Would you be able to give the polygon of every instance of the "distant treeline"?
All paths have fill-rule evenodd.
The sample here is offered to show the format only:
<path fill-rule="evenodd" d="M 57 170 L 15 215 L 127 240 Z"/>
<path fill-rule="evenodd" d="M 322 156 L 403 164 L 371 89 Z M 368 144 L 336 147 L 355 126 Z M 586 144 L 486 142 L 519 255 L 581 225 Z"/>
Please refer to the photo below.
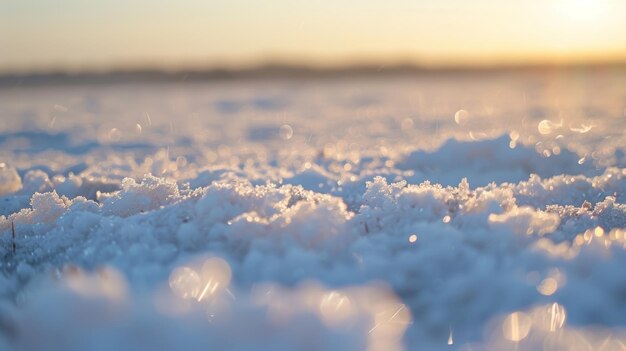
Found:
<path fill-rule="evenodd" d="M 405 76 L 474 75 L 521 72 L 534 73 L 585 70 L 626 70 L 626 61 L 615 63 L 562 65 L 558 64 L 485 66 L 477 67 L 425 67 L 411 64 L 389 65 L 374 65 L 370 64 L 333 67 L 319 67 L 275 64 L 258 66 L 253 68 L 233 69 L 227 68 L 170 70 L 148 69 L 73 72 L 59 71 L 28 73 L 0 73 L 0 88 L 59 85 L 104 84 L 139 83 L 166 83 L 261 79 L 317 79 L 363 77 L 392 76 Z"/>

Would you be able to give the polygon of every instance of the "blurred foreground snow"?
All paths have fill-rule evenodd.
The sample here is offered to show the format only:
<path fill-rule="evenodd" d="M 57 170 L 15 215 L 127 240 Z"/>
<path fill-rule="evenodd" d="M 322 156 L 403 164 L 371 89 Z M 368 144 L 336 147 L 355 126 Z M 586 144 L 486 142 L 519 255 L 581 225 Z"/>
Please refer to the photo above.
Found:
<path fill-rule="evenodd" d="M 504 73 L 475 77 L 368 80 L 284 81 L 69 87 L 6 88 L 0 92 L 0 347 L 9 350 L 204 350 L 208 349 L 237 350 L 625 350 L 626 334 L 626 207 L 623 203 L 626 186 L 626 74 L 617 70 L 539 75 Z"/>

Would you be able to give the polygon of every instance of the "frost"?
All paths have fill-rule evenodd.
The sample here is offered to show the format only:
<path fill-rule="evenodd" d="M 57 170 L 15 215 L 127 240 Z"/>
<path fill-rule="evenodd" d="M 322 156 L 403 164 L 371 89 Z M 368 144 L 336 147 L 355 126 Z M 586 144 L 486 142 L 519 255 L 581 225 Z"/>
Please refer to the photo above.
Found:
<path fill-rule="evenodd" d="M 560 220 L 556 214 L 538 211 L 531 207 L 523 206 L 525 207 L 519 207 L 502 214 L 489 214 L 489 222 L 493 228 L 505 228 L 515 232 L 518 234 L 537 234 L 541 235 L 552 232 L 558 227 Z"/>
<path fill-rule="evenodd" d="M 122 189 L 119 191 L 101 199 L 103 204 L 102 209 L 104 213 L 126 217 L 134 214 L 156 209 L 162 206 L 170 204 L 178 200 L 180 196 L 176 182 L 160 179 L 148 174 L 138 184 L 133 178 L 126 178 L 121 182 Z"/>
<path fill-rule="evenodd" d="M 60 198 L 56 192 L 49 192 L 47 193 L 35 193 L 30 200 L 31 209 L 25 209 L 10 217 L 19 223 L 25 223 L 32 224 L 45 223 L 49 224 L 55 222 L 65 211 L 71 201 L 65 198 Z"/>

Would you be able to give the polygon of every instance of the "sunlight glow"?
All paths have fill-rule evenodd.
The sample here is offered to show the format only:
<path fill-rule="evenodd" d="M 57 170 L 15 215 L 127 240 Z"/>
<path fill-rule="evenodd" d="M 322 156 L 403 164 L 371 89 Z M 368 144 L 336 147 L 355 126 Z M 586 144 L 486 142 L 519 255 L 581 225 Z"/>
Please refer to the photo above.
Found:
<path fill-rule="evenodd" d="M 390 63 L 407 62 L 437 66 L 453 64 L 486 65 L 508 62 L 587 61 L 607 62 L 626 58 L 626 29 L 623 25 L 626 15 L 626 2 L 618 0 L 537 0 L 496 2 L 488 0 L 465 2 L 443 0 L 438 2 L 393 0 L 386 2 L 377 0 L 358 6 L 347 0 L 332 1 L 327 0 L 311 3 L 271 0 L 263 6 L 254 6 L 244 0 L 198 3 L 194 0 L 182 0 L 174 6 L 168 3 L 153 3 L 143 0 L 131 3 L 101 2 L 87 6 L 70 0 L 41 4 L 35 0 L 24 0 L 17 2 L 0 2 L 0 34 L 0 46 L 4 49 L 0 61 L 0 71 L 41 69 L 55 67 L 81 68 L 154 65 L 172 68 L 211 65 L 252 66 L 273 60 L 285 63 L 304 63 L 323 66 L 350 64 L 361 62 Z M 123 9 L 126 18 L 118 19 L 113 15 Z M 112 29 L 108 28 L 110 23 L 117 23 Z"/>
<path fill-rule="evenodd" d="M 504 336 L 506 339 L 514 342 L 518 342 L 527 337 L 530 331 L 532 325 L 532 321 L 530 317 L 526 314 L 522 312 L 518 311 L 511 314 L 505 319 L 502 325 L 502 329 Z"/>
<path fill-rule="evenodd" d="M 596 21 L 601 20 L 608 15 L 610 8 L 610 2 L 605 0 L 561 0 L 559 6 L 562 12 L 561 12 L 564 17 L 573 21 Z"/>

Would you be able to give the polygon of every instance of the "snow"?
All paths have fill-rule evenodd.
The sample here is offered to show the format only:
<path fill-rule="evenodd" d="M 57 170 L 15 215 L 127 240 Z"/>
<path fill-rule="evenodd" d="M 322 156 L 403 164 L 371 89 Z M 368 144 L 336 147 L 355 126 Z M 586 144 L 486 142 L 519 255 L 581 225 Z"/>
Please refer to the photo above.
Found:
<path fill-rule="evenodd" d="M 4 163 L 0 163 L 0 195 L 6 195 L 14 193 L 18 191 L 22 188 L 22 182 L 20 177 L 15 168 L 8 166 Z"/>
<path fill-rule="evenodd" d="M 613 350 L 626 345 L 626 246 L 624 72 L 597 71 L 579 75 L 487 74 L 480 79 L 463 77 L 272 81 L 68 87 L 6 88 L 0 96 L 0 342 L 1 350 L 126 350 L 217 349 L 240 350 L 505 350 Z"/>

